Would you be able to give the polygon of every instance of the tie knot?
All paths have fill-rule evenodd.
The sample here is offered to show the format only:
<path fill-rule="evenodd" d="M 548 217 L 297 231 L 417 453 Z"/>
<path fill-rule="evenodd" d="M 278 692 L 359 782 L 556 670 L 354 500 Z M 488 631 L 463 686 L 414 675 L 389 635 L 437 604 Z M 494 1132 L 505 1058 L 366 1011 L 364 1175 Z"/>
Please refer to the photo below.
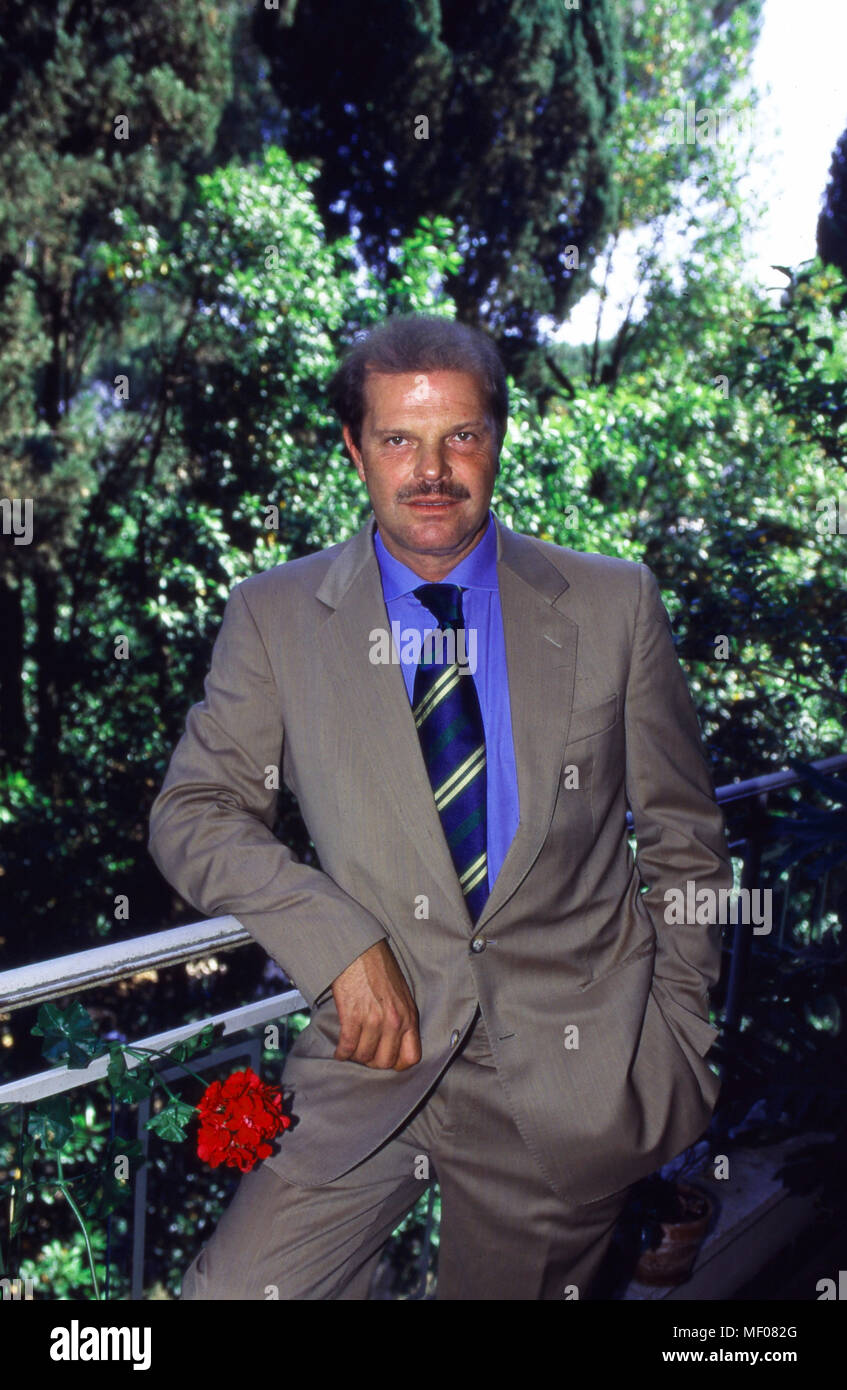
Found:
<path fill-rule="evenodd" d="M 454 584 L 423 584 L 413 591 L 423 606 L 431 612 L 441 628 L 454 628 L 460 625 L 463 619 L 462 609 L 461 588 Z"/>

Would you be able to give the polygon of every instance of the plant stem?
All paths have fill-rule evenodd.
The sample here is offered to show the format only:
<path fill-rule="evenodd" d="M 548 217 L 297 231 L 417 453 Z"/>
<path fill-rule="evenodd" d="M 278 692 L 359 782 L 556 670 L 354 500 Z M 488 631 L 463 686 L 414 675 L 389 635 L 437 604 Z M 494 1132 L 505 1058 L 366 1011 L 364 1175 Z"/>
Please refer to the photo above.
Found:
<path fill-rule="evenodd" d="M 165 1051 L 153 1048 L 126 1046 L 121 1051 L 130 1055 L 141 1058 L 143 1054 L 162 1058 L 178 1066 L 185 1072 L 201 1083 L 205 1088 L 208 1084 L 206 1080 L 186 1064 L 173 1058 Z M 164 1082 L 157 1074 L 156 1081 L 163 1086 L 173 1098 L 172 1094 Z"/>
<path fill-rule="evenodd" d="M 93 1253 L 91 1246 L 85 1221 L 81 1212 L 69 1190 L 64 1178 L 60 1154 L 57 1151 L 56 1156 L 59 1178 L 59 1186 L 74 1213 L 83 1233 L 94 1290 L 95 1299 L 100 1301 L 100 1295 Z"/>

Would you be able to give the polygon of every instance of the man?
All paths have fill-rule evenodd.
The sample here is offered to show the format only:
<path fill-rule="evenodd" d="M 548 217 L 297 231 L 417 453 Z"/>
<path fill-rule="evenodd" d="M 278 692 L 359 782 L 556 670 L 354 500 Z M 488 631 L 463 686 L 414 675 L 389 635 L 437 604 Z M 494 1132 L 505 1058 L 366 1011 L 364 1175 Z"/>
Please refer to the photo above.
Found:
<path fill-rule="evenodd" d="M 207 914 L 233 913 L 297 983 L 313 1011 L 283 1070 L 298 1124 L 282 1136 L 277 1153 L 242 1179 L 234 1200 L 183 1282 L 183 1298 L 364 1299 L 384 1242 L 433 1176 L 442 1194 L 438 1298 L 546 1299 L 588 1296 L 630 1185 L 699 1137 L 713 1110 L 719 1083 L 704 1059 L 717 1031 L 708 1023 L 708 988 L 718 977 L 721 932 L 708 903 L 733 881 L 722 823 L 656 580 L 644 565 L 564 548 L 513 532 L 489 510 L 508 416 L 505 377 L 495 349 L 483 335 L 440 317 L 391 318 L 352 348 L 332 383 L 346 445 L 370 497 L 374 515 L 352 540 L 248 578 L 230 595 L 201 704 L 193 707 L 152 814 L 150 851 L 182 896 Z M 302 864 L 271 834 L 276 800 L 267 771 L 280 764 L 319 854 L 321 871 Z M 697 893 L 699 921 L 676 922 L 667 903 L 685 891 Z M 632 807 L 638 858 L 627 843 L 626 806 Z"/>

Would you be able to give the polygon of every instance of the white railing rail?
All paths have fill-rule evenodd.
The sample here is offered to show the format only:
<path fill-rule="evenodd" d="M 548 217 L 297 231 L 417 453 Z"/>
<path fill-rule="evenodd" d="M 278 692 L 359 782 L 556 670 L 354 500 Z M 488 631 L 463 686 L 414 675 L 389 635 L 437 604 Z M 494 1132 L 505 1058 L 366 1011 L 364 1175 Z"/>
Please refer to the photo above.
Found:
<path fill-rule="evenodd" d="M 250 935 L 233 916 L 221 916 L 172 929 L 168 929 L 70 954 L 0 973 L 0 1011 L 6 1012 L 118 981 L 146 970 L 159 969 L 205 957 L 214 952 L 231 949 L 251 941 Z"/>
<path fill-rule="evenodd" d="M 132 1042 L 126 1041 L 126 1047 L 149 1048 L 163 1051 L 196 1033 L 209 1024 L 223 1024 L 223 1036 L 235 1034 L 249 1028 L 307 1008 L 305 1001 L 297 990 L 293 990 Z M 109 1060 L 108 1055 L 94 1059 L 85 1069 L 57 1067 L 0 1086 L 0 1104 L 28 1104 L 100 1080 L 106 1076 Z M 125 1054 L 126 1066 L 131 1070 L 143 1060 Z"/>
<path fill-rule="evenodd" d="M 253 940 L 235 917 L 228 915 L 156 932 L 0 973 L 0 1014 L 102 986 L 151 969 L 160 969 L 236 948 Z M 287 992 L 158 1034 L 126 1045 L 164 1049 L 210 1023 L 223 1023 L 225 1036 L 307 1008 L 306 1002 L 295 987 Z M 102 1057 L 84 1069 L 56 1068 L 0 1086 L 0 1104 L 33 1102 L 99 1079 L 106 1074 L 107 1059 Z M 767 794 L 799 782 L 801 778 L 791 769 L 717 787 L 715 794 L 719 804 L 752 797 L 767 798 Z M 819 772 L 847 771 L 847 754 L 839 754 L 810 763 Z M 131 1058 L 127 1058 L 128 1067 L 138 1064 Z"/>
<path fill-rule="evenodd" d="M 164 968 L 235 948 L 253 939 L 233 916 L 224 916 L 105 945 L 0 973 L 0 1011 L 10 1011 L 113 983 L 147 970 Z M 209 1024 L 222 1024 L 224 1037 L 307 1008 L 306 1002 L 295 987 L 291 990 L 138 1040 L 127 1040 L 127 1046 L 165 1050 Z M 85 1068 L 56 1067 L 0 1086 L 0 1104 L 28 1104 L 104 1078 L 109 1060 L 107 1056 L 95 1059 Z M 130 1070 L 140 1063 L 129 1055 L 126 1060 Z"/>

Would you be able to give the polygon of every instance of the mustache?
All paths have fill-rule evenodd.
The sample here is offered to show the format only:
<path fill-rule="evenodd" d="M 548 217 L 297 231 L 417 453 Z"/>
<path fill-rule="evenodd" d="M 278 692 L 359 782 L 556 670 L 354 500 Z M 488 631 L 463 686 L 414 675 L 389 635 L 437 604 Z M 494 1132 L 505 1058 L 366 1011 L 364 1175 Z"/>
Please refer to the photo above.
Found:
<path fill-rule="evenodd" d="M 470 495 L 468 491 L 460 485 L 447 483 L 430 487 L 417 488 L 413 490 L 405 489 L 397 493 L 396 501 L 401 502 L 423 499 L 446 498 L 454 500 L 467 500 Z"/>

